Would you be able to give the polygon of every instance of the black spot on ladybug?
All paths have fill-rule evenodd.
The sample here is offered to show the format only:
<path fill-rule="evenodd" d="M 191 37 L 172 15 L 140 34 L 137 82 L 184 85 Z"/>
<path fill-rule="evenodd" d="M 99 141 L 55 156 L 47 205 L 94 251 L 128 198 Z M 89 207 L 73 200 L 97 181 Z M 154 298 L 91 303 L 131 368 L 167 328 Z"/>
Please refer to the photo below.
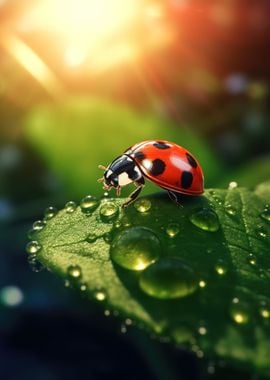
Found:
<path fill-rule="evenodd" d="M 163 149 L 169 149 L 170 147 L 171 146 L 161 141 L 158 141 L 154 143 L 153 146 L 159 149 L 165 150 Z"/>
<path fill-rule="evenodd" d="M 188 153 L 186 153 L 186 156 L 189 163 L 193 168 L 196 168 L 197 167 L 197 163 L 193 157 Z"/>
<path fill-rule="evenodd" d="M 152 163 L 152 167 L 149 172 L 150 172 L 151 175 L 156 176 L 162 174 L 164 171 L 166 166 L 164 162 L 160 159 L 155 159 Z"/>
<path fill-rule="evenodd" d="M 139 151 L 135 153 L 134 156 L 134 157 L 140 161 L 141 161 L 146 158 L 145 154 L 143 152 Z"/>
<path fill-rule="evenodd" d="M 185 189 L 191 188 L 190 187 L 191 185 L 193 180 L 193 176 L 191 172 L 187 171 L 183 171 L 182 175 L 181 176 L 181 187 Z"/>

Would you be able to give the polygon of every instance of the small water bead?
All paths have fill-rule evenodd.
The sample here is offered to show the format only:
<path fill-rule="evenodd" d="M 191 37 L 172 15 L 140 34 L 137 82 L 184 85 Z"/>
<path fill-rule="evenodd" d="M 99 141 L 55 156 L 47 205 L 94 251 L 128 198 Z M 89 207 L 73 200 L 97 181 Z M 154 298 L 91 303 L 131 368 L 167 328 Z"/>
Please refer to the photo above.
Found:
<path fill-rule="evenodd" d="M 140 213 L 146 213 L 150 210 L 152 205 L 151 206 L 151 201 L 147 199 L 141 198 L 134 203 L 134 205 L 135 209 Z"/>
<path fill-rule="evenodd" d="M 225 206 L 225 210 L 227 214 L 231 216 L 235 216 L 237 211 L 231 204 L 226 204 Z"/>
<path fill-rule="evenodd" d="M 75 202 L 71 201 L 70 201 L 66 203 L 65 207 L 65 211 L 68 213 L 72 213 L 76 210 L 77 206 Z"/>
<path fill-rule="evenodd" d="M 106 243 L 110 243 L 112 241 L 113 237 L 111 233 L 109 231 L 107 234 L 106 232 L 103 236 L 103 238 Z"/>
<path fill-rule="evenodd" d="M 215 267 L 215 270 L 218 275 L 222 276 L 226 274 L 228 270 L 228 267 L 227 266 L 223 261 L 219 260 Z"/>
<path fill-rule="evenodd" d="M 46 222 L 44 221 L 39 220 L 35 222 L 34 222 L 32 227 L 34 231 L 40 232 L 38 231 L 40 231 L 46 226 Z"/>
<path fill-rule="evenodd" d="M 80 286 L 80 291 L 82 292 L 86 292 L 87 288 L 87 284 L 85 283 L 81 283 Z"/>
<path fill-rule="evenodd" d="M 212 210 L 207 208 L 203 208 L 194 212 L 190 217 L 189 219 L 193 225 L 194 224 L 197 227 L 203 230 L 211 232 L 215 232 L 218 231 L 219 227 L 219 220 L 217 214 Z"/>
<path fill-rule="evenodd" d="M 249 264 L 253 266 L 256 265 L 256 258 L 255 257 L 251 252 L 248 256 L 248 260 Z"/>
<path fill-rule="evenodd" d="M 110 252 L 112 260 L 123 268 L 136 271 L 140 271 L 145 269 L 148 266 L 153 263 L 159 258 L 161 251 L 161 246 L 160 241 L 156 235 L 151 229 L 143 227 L 133 227 L 128 229 L 121 231 L 114 239 L 112 243 Z"/>
<path fill-rule="evenodd" d="M 265 319 L 269 319 L 270 317 L 270 306 L 269 308 L 265 307 L 261 307 L 259 310 L 260 315 Z"/>
<path fill-rule="evenodd" d="M 109 222 L 117 217 L 119 212 L 119 208 L 112 202 L 107 201 L 103 203 L 100 208 L 100 215 L 101 219 L 105 222 Z"/>
<path fill-rule="evenodd" d="M 52 207 L 48 207 L 45 211 L 44 214 L 45 220 L 49 220 L 51 219 L 57 214 L 58 210 L 54 207 L 50 206 Z"/>
<path fill-rule="evenodd" d="M 263 238 L 266 238 L 267 237 L 267 233 L 266 229 L 262 226 L 258 226 L 256 230 L 258 235 Z"/>
<path fill-rule="evenodd" d="M 235 181 L 231 181 L 228 186 L 229 191 L 230 190 L 233 190 L 237 188 L 238 187 L 238 183 Z"/>
<path fill-rule="evenodd" d="M 67 270 L 69 276 L 73 279 L 78 279 L 80 278 L 82 274 L 80 266 L 76 265 L 70 265 Z"/>
<path fill-rule="evenodd" d="M 248 309 L 248 307 L 240 302 L 232 305 L 230 310 L 230 314 L 233 320 L 238 324 L 244 324 L 248 323 L 249 319 L 250 319 Z"/>
<path fill-rule="evenodd" d="M 86 214 L 90 214 L 91 213 L 97 208 L 99 204 L 99 200 L 97 198 L 90 195 L 88 195 L 82 199 L 80 203 L 81 211 Z"/>
<path fill-rule="evenodd" d="M 43 270 L 44 268 L 43 264 L 38 260 L 35 254 L 33 254 L 28 257 L 28 261 L 33 272 L 39 272 Z"/>
<path fill-rule="evenodd" d="M 38 241 L 31 241 L 27 244 L 26 248 L 26 252 L 30 254 L 35 254 L 42 248 Z"/>
<path fill-rule="evenodd" d="M 207 328 L 204 326 L 200 326 L 198 329 L 198 333 L 201 335 L 206 335 L 207 333 Z"/>
<path fill-rule="evenodd" d="M 179 225 L 176 223 L 171 223 L 167 226 L 166 231 L 167 235 L 171 238 L 173 238 L 178 235 L 178 234 L 180 230 Z"/>
<path fill-rule="evenodd" d="M 143 291 L 150 296 L 161 299 L 172 299 L 184 297 L 191 294 L 196 291 L 198 285 L 196 280 L 196 276 L 191 266 L 187 263 L 175 257 L 160 258 L 156 263 L 151 265 L 145 270 L 142 273 L 140 277 L 139 284 Z"/>
<path fill-rule="evenodd" d="M 201 288 L 205 288 L 207 284 L 206 283 L 204 280 L 200 280 L 202 281 L 199 281 L 199 287 Z"/>
<path fill-rule="evenodd" d="M 98 289 L 94 291 L 94 296 L 96 300 L 101 302 L 105 300 L 106 300 L 107 296 L 105 291 L 102 289 Z"/>
<path fill-rule="evenodd" d="M 89 243 L 92 243 L 96 241 L 98 237 L 96 234 L 92 233 L 88 234 L 88 235 L 85 240 Z"/>
<path fill-rule="evenodd" d="M 261 217 L 265 220 L 269 222 L 270 222 L 270 208 L 265 208 L 261 214 Z"/>

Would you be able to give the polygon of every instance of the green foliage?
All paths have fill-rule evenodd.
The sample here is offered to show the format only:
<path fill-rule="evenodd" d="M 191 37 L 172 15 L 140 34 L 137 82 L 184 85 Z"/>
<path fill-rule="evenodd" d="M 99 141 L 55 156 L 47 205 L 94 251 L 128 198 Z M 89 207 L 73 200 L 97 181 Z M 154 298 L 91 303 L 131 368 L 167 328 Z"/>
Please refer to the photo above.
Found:
<path fill-rule="evenodd" d="M 62 181 L 69 195 L 77 197 L 89 192 L 101 195 L 101 186 L 96 183 L 96 179 L 103 175 L 97 167 L 100 164 L 107 165 L 127 148 L 137 142 L 155 138 L 173 141 L 187 148 L 196 155 L 205 171 L 207 186 L 212 186 L 216 178 L 220 176 L 221 165 L 214 156 L 207 144 L 197 137 L 190 130 L 170 124 L 167 120 L 145 113 L 139 113 L 130 107 L 95 98 L 67 99 L 62 103 L 46 105 L 38 107 L 29 114 L 25 124 L 26 135 L 29 140 L 41 154 L 50 168 L 55 172 Z M 151 185 L 145 190 L 151 193 Z"/>
<path fill-rule="evenodd" d="M 91 299 L 103 302 L 105 308 L 119 311 L 122 317 L 129 318 L 135 323 L 143 324 L 150 332 L 168 338 L 173 342 L 190 348 L 200 356 L 223 358 L 230 364 L 263 374 L 270 375 L 269 353 L 270 349 L 270 299 L 269 295 L 270 265 L 270 227 L 269 216 L 270 187 L 267 183 L 259 186 L 254 193 L 244 188 L 225 190 L 209 189 L 200 197 L 183 197 L 182 207 L 175 205 L 162 193 L 139 199 L 134 204 L 122 210 L 123 199 L 97 199 L 89 197 L 82 201 L 81 207 L 69 202 L 66 207 L 55 215 L 47 211 L 46 225 L 37 225 L 32 234 L 32 240 L 27 247 L 31 263 L 39 262 Z"/>

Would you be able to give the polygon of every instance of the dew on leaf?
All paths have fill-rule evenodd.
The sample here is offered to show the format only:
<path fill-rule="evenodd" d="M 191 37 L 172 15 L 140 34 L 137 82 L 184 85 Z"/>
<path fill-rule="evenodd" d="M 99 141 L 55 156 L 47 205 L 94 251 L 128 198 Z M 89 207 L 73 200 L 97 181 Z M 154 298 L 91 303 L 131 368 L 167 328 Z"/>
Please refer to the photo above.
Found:
<path fill-rule="evenodd" d="M 256 259 L 254 255 L 255 254 L 250 253 L 248 256 L 248 261 L 250 265 L 255 266 L 256 264 Z"/>
<path fill-rule="evenodd" d="M 259 237 L 265 238 L 267 237 L 267 233 L 266 229 L 262 226 L 258 226 L 256 230 L 257 233 Z"/>
<path fill-rule="evenodd" d="M 51 219 L 57 214 L 58 210 L 54 207 L 50 206 L 51 207 L 46 208 L 44 214 L 45 220 L 49 220 Z"/>
<path fill-rule="evenodd" d="M 70 201 L 66 203 L 65 207 L 65 211 L 68 213 L 73 213 L 76 209 L 77 206 L 75 202 L 71 201 Z"/>
<path fill-rule="evenodd" d="M 178 236 L 179 230 L 180 232 L 179 225 L 176 223 L 171 223 L 167 226 L 166 230 L 166 234 L 171 238 L 174 238 L 177 234 Z"/>
<path fill-rule="evenodd" d="M 116 235 L 111 245 L 110 253 L 112 260 L 120 266 L 126 269 L 137 271 L 144 270 L 148 266 L 153 263 L 159 258 L 161 251 L 161 244 L 159 239 L 151 229 L 143 227 L 133 227 L 122 231 Z"/>
<path fill-rule="evenodd" d="M 197 283 L 196 276 L 192 267 L 187 263 L 175 257 L 160 258 L 156 263 L 151 265 L 145 270 L 142 273 L 140 277 L 139 284 L 143 291 L 150 296 L 161 299 L 172 299 L 184 297 L 191 294 L 196 291 L 198 285 Z"/>
<path fill-rule="evenodd" d="M 112 202 L 107 201 L 103 203 L 100 208 L 100 216 L 103 222 L 109 222 L 114 219 L 118 216 L 119 210 L 117 206 Z"/>
<path fill-rule="evenodd" d="M 99 200 L 97 198 L 90 195 L 88 195 L 82 199 L 80 203 L 81 211 L 86 214 L 90 214 L 97 208 L 99 204 Z"/>
<path fill-rule="evenodd" d="M 38 241 L 30 241 L 26 246 L 26 252 L 29 254 L 35 254 L 42 248 Z"/>
<path fill-rule="evenodd" d="M 144 213 L 148 212 L 151 208 L 151 201 L 147 199 L 141 198 L 134 203 L 134 205 L 135 209 L 140 213 Z"/>
<path fill-rule="evenodd" d="M 219 228 L 219 222 L 217 214 L 212 210 L 207 208 L 203 208 L 194 212 L 189 218 L 192 224 L 193 224 L 197 227 L 203 230 L 211 232 L 216 232 Z"/>
<path fill-rule="evenodd" d="M 261 307 L 259 310 L 260 315 L 265 319 L 266 319 L 270 318 L 270 308 L 265 307 Z"/>
<path fill-rule="evenodd" d="M 232 190 L 237 188 L 238 187 L 238 183 L 235 181 L 231 181 L 228 186 L 228 190 Z"/>
<path fill-rule="evenodd" d="M 80 278 L 82 274 L 81 267 L 77 265 L 71 265 L 67 268 L 67 272 L 70 278 L 74 279 L 78 279 Z"/>
<path fill-rule="evenodd" d="M 94 296 L 96 300 L 101 302 L 105 300 L 107 297 L 105 290 L 101 289 L 96 289 L 94 292 Z"/>
<path fill-rule="evenodd" d="M 33 224 L 32 229 L 37 232 L 41 231 L 46 225 L 46 222 L 44 221 L 38 220 L 37 222 L 36 220 Z"/>
<path fill-rule="evenodd" d="M 80 286 L 80 291 L 84 293 L 85 291 L 86 293 L 87 288 L 87 284 L 85 283 L 81 283 Z"/>
<path fill-rule="evenodd" d="M 33 272 L 39 272 L 43 270 L 44 268 L 44 267 L 40 261 L 38 260 L 36 255 L 34 254 L 32 254 L 28 256 L 28 262 Z"/>
<path fill-rule="evenodd" d="M 226 204 L 225 206 L 225 210 L 227 214 L 231 216 L 235 216 L 237 211 L 236 210 L 231 204 Z"/>
<path fill-rule="evenodd" d="M 92 243 L 96 241 L 98 237 L 96 234 L 92 233 L 91 233 L 89 234 L 88 234 L 85 240 L 89 243 Z"/>

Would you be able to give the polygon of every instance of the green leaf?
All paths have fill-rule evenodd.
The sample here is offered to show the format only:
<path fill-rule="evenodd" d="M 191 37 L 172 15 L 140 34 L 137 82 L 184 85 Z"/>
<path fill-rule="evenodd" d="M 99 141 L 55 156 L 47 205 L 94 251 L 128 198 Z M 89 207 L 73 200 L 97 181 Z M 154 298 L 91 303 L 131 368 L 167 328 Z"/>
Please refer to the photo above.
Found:
<path fill-rule="evenodd" d="M 200 197 L 182 197 L 182 207 L 173 204 L 164 193 L 141 198 L 125 209 L 120 208 L 124 199 L 103 199 L 99 201 L 88 196 L 77 208 L 72 202 L 54 216 L 48 214 L 47 225 L 31 235 L 34 241 L 29 243 L 27 249 L 32 262 L 39 260 L 44 266 L 90 298 L 104 303 L 104 308 L 118 311 L 124 317 L 144 325 L 146 329 L 197 352 L 198 356 L 224 359 L 231 365 L 270 375 L 270 294 L 269 290 L 270 272 L 269 209 L 266 204 L 266 191 L 262 197 L 244 188 L 227 190 L 206 190 L 205 195 Z"/>
<path fill-rule="evenodd" d="M 100 164 L 107 165 L 116 157 L 123 153 L 125 149 L 137 142 L 155 138 L 173 141 L 185 147 L 195 154 L 205 171 L 205 181 L 208 186 L 213 186 L 215 179 L 220 178 L 222 166 L 211 151 L 207 143 L 183 126 L 176 126 L 170 123 L 166 119 L 143 112 L 140 113 L 127 106 L 96 98 L 71 98 L 59 103 L 40 106 L 30 112 L 25 123 L 25 132 L 28 140 L 42 156 L 48 165 L 57 175 L 61 179 L 64 186 L 70 196 L 79 197 L 86 193 L 93 193 L 102 195 L 102 188 L 96 181 L 102 174 L 98 168 Z M 150 184 L 145 191 L 152 192 L 154 188 Z"/>

